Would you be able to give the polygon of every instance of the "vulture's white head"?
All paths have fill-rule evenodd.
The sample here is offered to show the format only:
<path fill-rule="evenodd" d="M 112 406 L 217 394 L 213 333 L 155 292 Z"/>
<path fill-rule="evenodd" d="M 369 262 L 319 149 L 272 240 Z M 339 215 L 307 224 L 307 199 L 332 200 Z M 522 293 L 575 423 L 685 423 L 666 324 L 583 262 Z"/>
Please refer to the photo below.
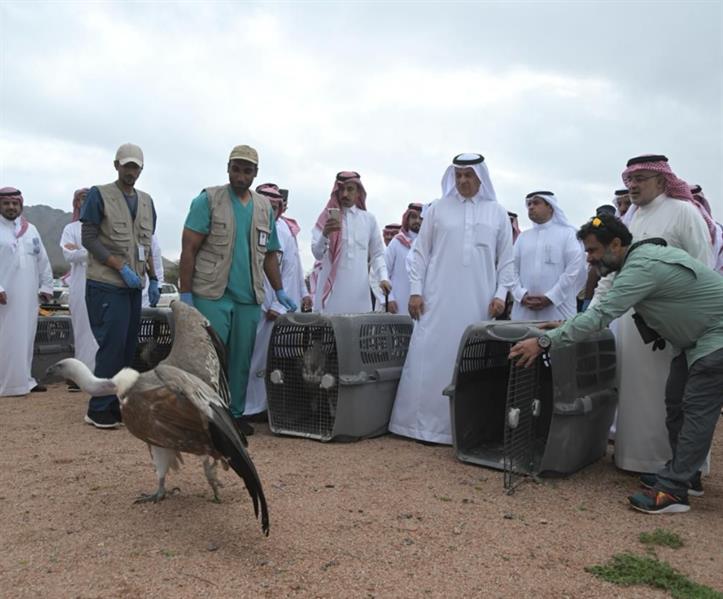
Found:
<path fill-rule="evenodd" d="M 67 358 L 60 361 L 49 367 L 46 372 L 46 376 L 49 381 L 56 380 L 69 380 L 74 382 L 85 392 L 93 396 L 99 396 L 116 394 L 116 385 L 112 379 L 102 379 L 95 377 L 88 367 L 82 362 L 74 358 Z"/>

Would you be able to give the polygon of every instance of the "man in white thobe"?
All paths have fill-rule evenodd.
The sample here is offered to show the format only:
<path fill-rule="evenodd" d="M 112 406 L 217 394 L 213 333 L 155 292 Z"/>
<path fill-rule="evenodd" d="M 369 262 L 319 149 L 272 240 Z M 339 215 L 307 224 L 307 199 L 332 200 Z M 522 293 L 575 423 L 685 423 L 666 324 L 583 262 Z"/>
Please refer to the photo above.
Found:
<path fill-rule="evenodd" d="M 265 278 L 265 298 L 261 308 L 261 317 L 257 326 L 257 333 L 251 360 L 244 412 L 244 417 L 262 414 L 267 408 L 267 399 L 265 381 L 268 348 L 274 323 L 280 315 L 284 314 L 288 311 L 276 298 L 268 278 Z M 271 182 L 257 186 L 256 191 L 268 198 L 275 212 L 277 233 L 281 249 L 279 266 L 284 289 L 288 289 L 288 294 L 296 305 L 300 305 L 305 296 L 302 296 L 299 284 L 299 268 L 300 264 L 296 239 L 287 221 L 281 217 L 282 211 L 282 197 L 279 187 Z"/>
<path fill-rule="evenodd" d="M 22 216 L 23 200 L 21 192 L 13 187 L 0 188 L 0 339 L 4 340 L 0 348 L 0 396 L 15 396 L 24 395 L 31 391 L 45 391 L 31 375 L 34 344 L 38 318 L 39 298 L 48 303 L 53 295 L 53 277 L 49 259 L 37 229 Z"/>
<path fill-rule="evenodd" d="M 281 221 L 286 224 L 293 238 L 293 250 L 296 255 L 296 264 L 295 268 L 296 274 L 296 282 L 294 286 L 295 292 L 297 297 L 301 298 L 301 312 L 310 312 L 313 304 L 313 295 L 307 287 L 305 276 L 298 244 L 298 235 L 301 229 L 297 221 L 286 214 L 288 206 L 288 189 L 279 189 L 282 196 L 282 210 Z"/>
<path fill-rule="evenodd" d="M 156 277 L 158 289 L 161 289 L 164 283 L 164 273 L 162 251 L 156 233 L 153 233 L 151 240 L 151 245 L 152 259 Z M 146 275 L 144 278 L 144 287 L 142 291 L 142 308 L 155 307 L 158 303 L 151 304 L 149 297 L 150 278 Z"/>
<path fill-rule="evenodd" d="M 644 344 L 632 318 L 632 311 L 617 320 L 616 333 L 618 389 L 619 397 L 615 437 L 615 465 L 624 470 L 647 473 L 660 471 L 672 456 L 666 425 L 665 386 L 668 371 L 675 352 L 669 345 L 661 351 L 652 351 L 651 346 Z M 692 202 L 692 197 L 688 184 L 674 175 L 664 155 L 648 155 L 630 159 L 621 177 L 630 193 L 632 205 L 623 219 L 633 236 L 633 242 L 660 236 L 671 246 L 684 250 L 693 257 L 711 266 L 712 254 L 709 232 L 705 220 Z M 610 275 L 601 279 L 595 292 L 594 303 L 611 287 L 613 279 Z"/>
<path fill-rule="evenodd" d="M 343 171 L 338 173 L 329 201 L 317 220 L 312 236 L 312 251 L 316 259 L 321 262 L 314 301 L 314 310 L 327 314 L 349 314 L 370 312 L 372 308 L 369 274 L 370 266 L 379 282 L 382 293 L 392 291 L 384 258 L 384 245 L 375 217 L 366 210 L 366 192 L 357 172 Z"/>
<path fill-rule="evenodd" d="M 409 313 L 418 322 L 415 326 L 392 412 L 389 431 L 425 442 L 452 444 L 449 400 L 441 393 L 451 380 L 460 341 L 466 327 L 472 323 L 493 318 L 504 312 L 506 292 L 513 278 L 513 252 L 511 227 L 506 210 L 498 203 L 483 157 L 477 154 L 460 154 L 446 170 L 442 183 L 443 197 L 431 204 L 424 214 L 424 222 L 408 256 L 410 280 Z"/>
<path fill-rule="evenodd" d="M 389 302 L 388 307 L 390 313 L 397 313 L 408 314 L 408 304 L 410 293 L 410 283 L 406 263 L 406 259 L 422 225 L 422 203 L 410 203 L 402 218 L 402 225 L 399 231 L 390 242 L 385 251 L 385 260 L 393 291 L 388 295 Z"/>
<path fill-rule="evenodd" d="M 713 267 L 718 273 L 723 275 L 723 225 L 714 220 L 709 202 L 704 194 L 701 186 L 696 184 L 690 188 L 691 193 L 698 206 L 703 209 L 709 217 L 708 223 L 711 234 L 711 238 L 713 253 Z"/>
<path fill-rule="evenodd" d="M 514 245 L 514 281 L 510 290 L 514 300 L 510 320 L 563 320 L 573 317 L 577 311 L 577 293 L 584 287 L 587 273 L 584 251 L 576 236 L 577 230 L 567 219 L 555 195 L 549 191 L 536 191 L 525 196 L 529 219 L 533 222 L 533 227 L 521 233 Z"/>
<path fill-rule="evenodd" d="M 69 305 L 74 337 L 75 358 L 81 361 L 93 372 L 95 365 L 95 357 L 98 347 L 97 343 L 91 329 L 85 299 L 86 276 L 87 266 L 87 250 L 82 246 L 80 212 L 88 190 L 85 188 L 75 191 L 73 201 L 73 220 L 63 230 L 60 241 L 60 245 L 65 259 L 70 265 L 69 284 Z M 77 384 L 69 384 L 69 390 L 77 390 Z"/>

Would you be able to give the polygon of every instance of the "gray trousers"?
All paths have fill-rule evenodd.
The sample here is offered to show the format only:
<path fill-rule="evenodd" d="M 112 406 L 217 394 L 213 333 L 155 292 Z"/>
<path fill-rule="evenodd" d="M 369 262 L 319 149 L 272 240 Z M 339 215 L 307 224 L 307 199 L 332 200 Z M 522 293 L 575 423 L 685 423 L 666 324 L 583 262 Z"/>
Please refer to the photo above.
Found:
<path fill-rule="evenodd" d="M 672 360 L 666 386 L 666 421 L 673 457 L 657 475 L 656 489 L 664 491 L 680 496 L 687 496 L 689 481 L 703 465 L 710 447 L 723 403 L 723 349 L 719 349 L 699 359 L 688 369 L 686 355 L 682 352 Z"/>

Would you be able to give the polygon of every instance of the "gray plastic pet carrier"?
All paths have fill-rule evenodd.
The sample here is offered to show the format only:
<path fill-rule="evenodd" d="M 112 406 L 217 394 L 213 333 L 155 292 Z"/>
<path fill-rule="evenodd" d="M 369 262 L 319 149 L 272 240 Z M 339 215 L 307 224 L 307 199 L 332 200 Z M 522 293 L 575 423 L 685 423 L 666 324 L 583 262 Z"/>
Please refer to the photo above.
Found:
<path fill-rule="evenodd" d="M 57 314 L 50 316 L 39 316 L 37 328 L 34 342 L 33 357 L 31 368 L 31 375 L 38 381 L 45 377 L 46 370 L 57 361 L 74 356 L 73 332 L 71 319 L 68 314 L 61 315 Z"/>
<path fill-rule="evenodd" d="M 321 440 L 350 440 L 380 435 L 386 433 L 398 384 L 407 353 L 412 330 L 412 321 L 408 316 L 377 313 L 346 315 L 294 314 L 280 316 L 274 325 L 269 345 L 266 378 L 269 422 L 272 432 Z"/>
<path fill-rule="evenodd" d="M 450 397 L 453 443 L 460 461 L 505 470 L 505 488 L 511 490 L 523 475 L 553 474 L 568 475 L 599 459 L 606 453 L 609 429 L 613 419 L 617 400 L 615 376 L 616 362 L 614 337 L 606 330 L 582 342 L 554 350 L 540 357 L 532 368 L 517 368 L 507 358 L 514 342 L 541 334 L 533 322 L 484 322 L 468 327 L 461 341 L 452 383 L 444 392 Z"/>
<path fill-rule="evenodd" d="M 138 333 L 138 343 L 131 367 L 141 373 L 152 369 L 170 354 L 173 341 L 173 316 L 170 308 L 143 308 Z"/>

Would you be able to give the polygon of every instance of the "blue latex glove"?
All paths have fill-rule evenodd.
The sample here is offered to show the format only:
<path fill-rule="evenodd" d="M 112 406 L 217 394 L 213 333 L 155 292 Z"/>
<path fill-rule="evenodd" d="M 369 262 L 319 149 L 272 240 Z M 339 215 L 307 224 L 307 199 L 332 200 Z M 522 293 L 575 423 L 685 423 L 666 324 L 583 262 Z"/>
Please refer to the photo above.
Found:
<path fill-rule="evenodd" d="M 156 307 L 160 298 L 160 292 L 157 280 L 152 280 L 152 278 L 149 282 L 148 293 L 149 303 L 151 307 Z"/>
<path fill-rule="evenodd" d="M 290 312 L 294 312 L 297 310 L 297 306 L 284 290 L 283 288 L 276 291 L 276 297 L 279 302 Z"/>
<path fill-rule="evenodd" d="M 133 271 L 126 263 L 119 272 L 119 273 L 125 283 L 127 287 L 131 288 L 142 289 L 144 285 L 142 281 L 135 271 Z"/>
<path fill-rule="evenodd" d="M 192 293 L 190 292 L 181 292 L 179 296 L 180 301 L 190 306 L 191 306 L 195 305 L 193 304 Z"/>

